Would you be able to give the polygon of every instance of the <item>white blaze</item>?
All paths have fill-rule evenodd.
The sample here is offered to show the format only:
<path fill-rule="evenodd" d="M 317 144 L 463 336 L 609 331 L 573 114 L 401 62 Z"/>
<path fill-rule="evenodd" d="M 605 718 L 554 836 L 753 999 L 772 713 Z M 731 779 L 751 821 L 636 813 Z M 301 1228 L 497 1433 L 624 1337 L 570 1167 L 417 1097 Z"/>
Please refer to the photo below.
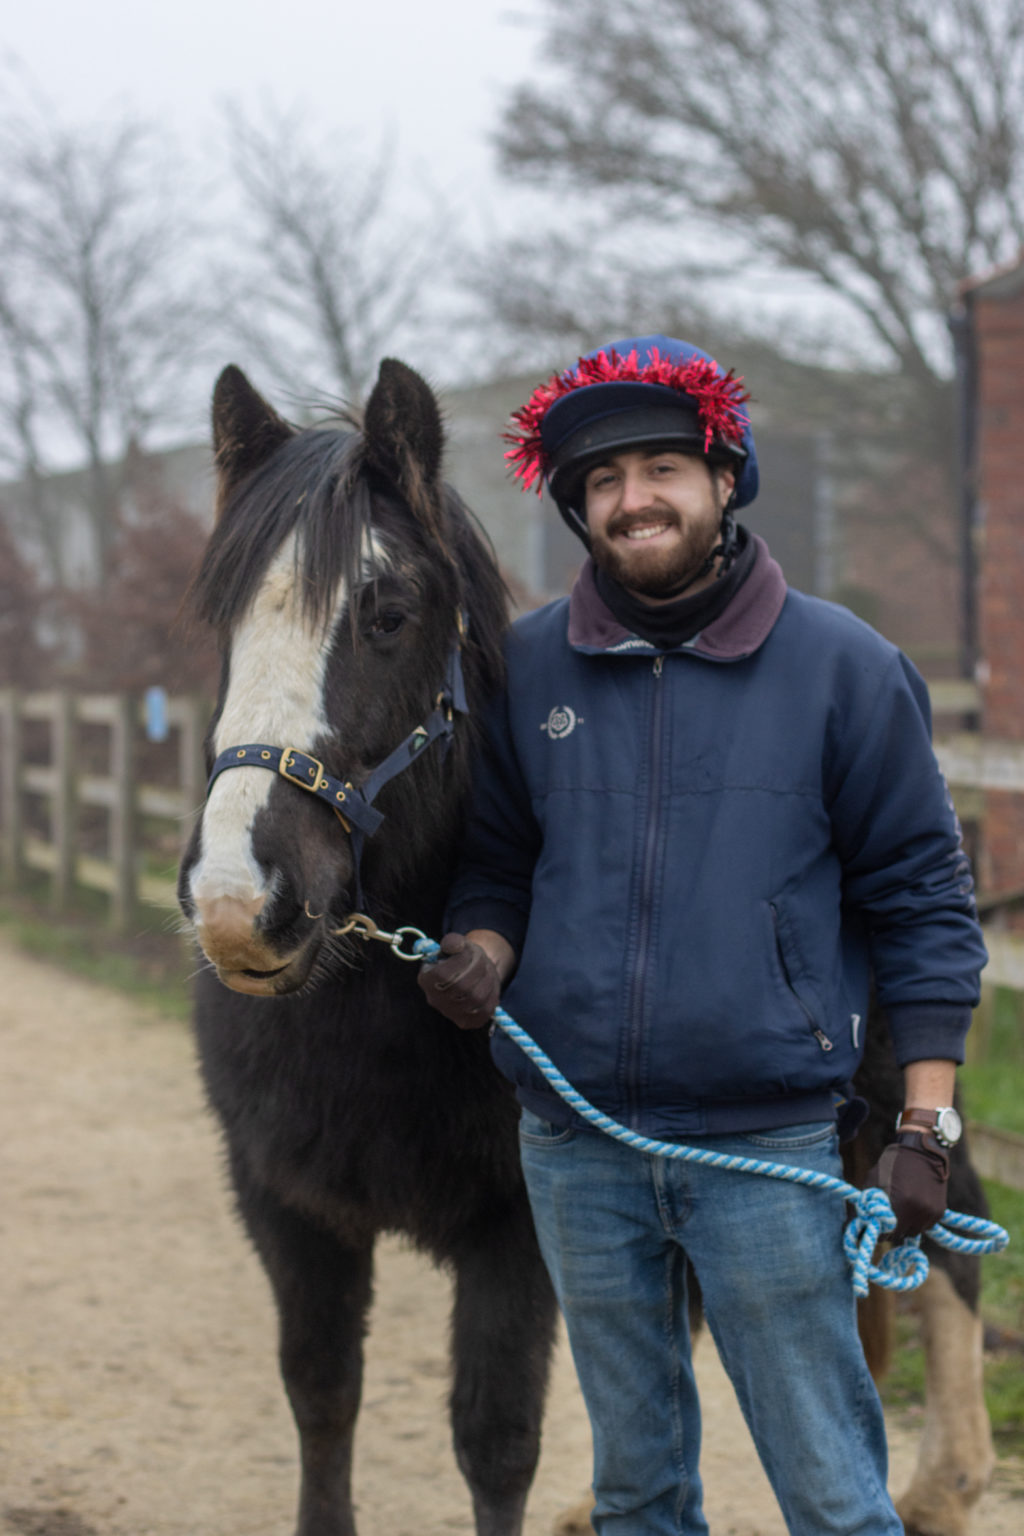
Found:
<path fill-rule="evenodd" d="M 296 537 L 294 532 L 281 546 L 247 612 L 233 631 L 227 693 L 213 742 L 215 756 L 229 747 L 257 741 L 273 746 L 311 749 L 316 740 L 331 730 L 324 712 L 324 677 L 331 633 L 348 599 L 345 582 L 339 582 L 332 613 L 324 627 L 302 612 L 299 572 L 296 563 Z M 201 854 L 190 876 L 191 895 L 198 905 L 224 897 L 263 902 L 269 884 L 252 851 L 252 830 L 257 813 L 267 802 L 277 774 L 262 768 L 238 767 L 217 776 L 203 814 Z"/>

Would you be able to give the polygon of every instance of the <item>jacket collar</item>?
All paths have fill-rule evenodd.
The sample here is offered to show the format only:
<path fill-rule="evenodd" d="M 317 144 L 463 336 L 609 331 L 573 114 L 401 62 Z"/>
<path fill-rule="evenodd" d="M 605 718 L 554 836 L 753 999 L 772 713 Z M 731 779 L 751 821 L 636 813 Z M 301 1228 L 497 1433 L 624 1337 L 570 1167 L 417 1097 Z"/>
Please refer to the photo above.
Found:
<path fill-rule="evenodd" d="M 678 649 L 720 661 L 740 660 L 754 653 L 765 641 L 781 613 L 787 590 L 784 575 L 762 539 L 753 534 L 756 553 L 753 569 L 725 610 L 691 641 Z M 587 652 L 657 653 L 657 648 L 630 632 L 612 615 L 597 592 L 593 561 L 588 557 L 569 596 L 568 641 L 573 648 Z"/>

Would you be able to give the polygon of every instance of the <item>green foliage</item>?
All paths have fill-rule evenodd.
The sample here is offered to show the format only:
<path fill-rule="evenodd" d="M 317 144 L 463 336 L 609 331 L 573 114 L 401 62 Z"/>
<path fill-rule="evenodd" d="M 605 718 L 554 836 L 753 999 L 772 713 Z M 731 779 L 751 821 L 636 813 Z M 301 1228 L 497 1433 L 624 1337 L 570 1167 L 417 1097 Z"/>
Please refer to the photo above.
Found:
<path fill-rule="evenodd" d="M 987 1354 L 985 1362 L 985 1395 L 992 1426 L 994 1442 L 998 1454 L 1020 1456 L 1024 1453 L 1024 1354 L 1019 1345 L 1013 1349 Z"/>
<path fill-rule="evenodd" d="M 982 1311 L 986 1322 L 1016 1334 L 1024 1347 L 1024 1193 L 991 1181 L 984 1181 L 993 1219 L 1010 1233 L 1010 1246 L 1000 1254 L 986 1257 L 983 1263 Z M 1024 1355 L 1018 1360 L 1018 1367 L 1024 1380 Z"/>
<path fill-rule="evenodd" d="M 1024 994 L 1006 987 L 997 987 L 987 992 L 968 1041 L 968 1061 L 959 1073 L 968 1117 L 1003 1130 L 1024 1134 Z"/>

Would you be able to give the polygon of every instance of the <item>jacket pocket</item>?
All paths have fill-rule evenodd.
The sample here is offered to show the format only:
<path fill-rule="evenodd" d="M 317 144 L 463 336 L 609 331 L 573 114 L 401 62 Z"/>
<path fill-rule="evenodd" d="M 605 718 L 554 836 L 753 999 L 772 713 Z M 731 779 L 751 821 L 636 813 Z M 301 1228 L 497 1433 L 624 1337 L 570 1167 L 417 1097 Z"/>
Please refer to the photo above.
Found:
<path fill-rule="evenodd" d="M 822 1027 L 820 1001 L 803 975 L 803 966 L 795 943 L 790 920 L 781 904 L 775 900 L 768 903 L 772 924 L 777 958 L 783 982 L 803 1014 L 809 1031 L 823 1053 L 834 1050 L 834 1043 Z"/>

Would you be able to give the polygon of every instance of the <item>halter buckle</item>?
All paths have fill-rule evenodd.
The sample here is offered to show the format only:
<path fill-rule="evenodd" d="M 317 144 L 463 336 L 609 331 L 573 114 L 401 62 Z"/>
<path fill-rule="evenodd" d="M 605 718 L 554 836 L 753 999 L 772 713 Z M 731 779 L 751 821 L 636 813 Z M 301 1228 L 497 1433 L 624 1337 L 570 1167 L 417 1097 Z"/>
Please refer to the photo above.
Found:
<path fill-rule="evenodd" d="M 312 792 L 317 790 L 326 782 L 322 763 L 311 755 L 293 747 L 287 747 L 282 750 L 277 770 L 280 775 L 297 787 Z"/>

